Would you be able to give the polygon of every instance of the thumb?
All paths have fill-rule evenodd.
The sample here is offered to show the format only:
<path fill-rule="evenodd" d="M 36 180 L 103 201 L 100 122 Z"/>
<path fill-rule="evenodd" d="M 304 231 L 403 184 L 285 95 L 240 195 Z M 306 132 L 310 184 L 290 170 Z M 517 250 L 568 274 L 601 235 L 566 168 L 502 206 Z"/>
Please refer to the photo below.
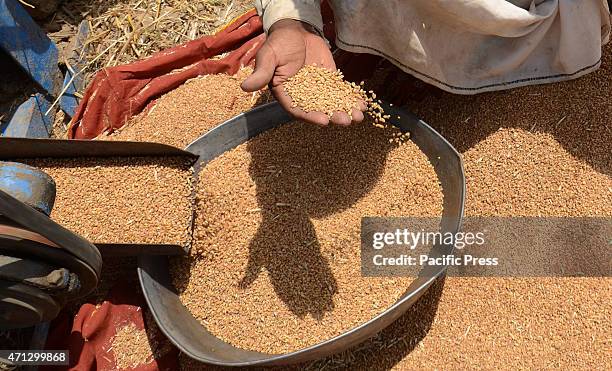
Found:
<path fill-rule="evenodd" d="M 265 87 L 272 79 L 277 65 L 276 60 L 276 56 L 272 48 L 265 43 L 258 52 L 256 56 L 256 64 L 254 72 L 246 79 L 245 79 L 241 85 L 242 89 L 247 92 L 251 92 L 259 90 Z"/>

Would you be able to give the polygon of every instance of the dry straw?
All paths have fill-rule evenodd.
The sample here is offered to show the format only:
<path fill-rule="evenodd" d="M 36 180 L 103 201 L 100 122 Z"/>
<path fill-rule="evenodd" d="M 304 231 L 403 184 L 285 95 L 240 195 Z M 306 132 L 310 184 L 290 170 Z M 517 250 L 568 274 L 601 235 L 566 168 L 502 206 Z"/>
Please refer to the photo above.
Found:
<path fill-rule="evenodd" d="M 131 62 L 148 57 L 157 52 L 216 32 L 235 17 L 252 7 L 252 2 L 248 0 L 214 0 L 196 1 L 174 0 L 115 0 L 103 1 L 77 0 L 62 4 L 53 20 L 67 24 L 73 28 L 82 20 L 88 23 L 89 32 L 79 56 L 80 60 L 68 61 L 64 60 L 68 69 L 72 68 L 71 64 L 78 63 L 85 66 L 82 70 L 75 71 L 77 75 L 84 75 L 86 85 L 96 72 L 105 67 L 110 67 Z"/>

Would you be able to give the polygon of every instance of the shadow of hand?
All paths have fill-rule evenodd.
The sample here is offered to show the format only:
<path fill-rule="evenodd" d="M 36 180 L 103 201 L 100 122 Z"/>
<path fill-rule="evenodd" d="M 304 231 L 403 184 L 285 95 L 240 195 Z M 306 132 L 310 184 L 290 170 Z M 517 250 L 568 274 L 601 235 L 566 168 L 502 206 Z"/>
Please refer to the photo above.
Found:
<path fill-rule="evenodd" d="M 262 216 L 262 222 L 249 246 L 249 262 L 239 286 L 243 289 L 251 287 L 265 268 L 277 295 L 296 316 L 303 317 L 309 314 L 318 319 L 334 308 L 333 298 L 338 288 L 327 258 L 327 246 L 321 246 L 312 220 L 324 218 L 350 208 L 372 188 L 382 173 L 387 155 L 392 147 L 383 131 L 366 124 L 347 127 L 331 127 L 321 128 L 302 123 L 292 123 L 276 129 L 273 135 L 262 135 L 248 142 L 248 150 L 251 156 L 250 173 L 256 184 L 258 202 Z M 382 144 L 367 152 L 362 151 L 364 138 Z"/>
<path fill-rule="evenodd" d="M 264 267 L 268 272 L 276 293 L 296 316 L 303 317 L 309 314 L 316 319 L 321 319 L 324 313 L 333 309 L 333 296 L 337 290 L 336 281 L 329 267 L 327 260 L 321 253 L 314 228 L 307 215 L 303 213 L 289 211 L 272 218 L 266 217 L 249 246 L 249 262 L 244 276 L 239 286 L 244 289 L 251 285 L 257 278 Z"/>

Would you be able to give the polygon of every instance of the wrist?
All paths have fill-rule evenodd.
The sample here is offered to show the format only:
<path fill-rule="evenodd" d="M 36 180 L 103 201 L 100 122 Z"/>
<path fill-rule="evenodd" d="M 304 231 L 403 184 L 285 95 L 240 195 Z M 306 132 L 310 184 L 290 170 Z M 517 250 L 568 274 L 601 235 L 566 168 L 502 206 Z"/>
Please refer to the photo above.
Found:
<path fill-rule="evenodd" d="M 268 33 L 270 34 L 277 30 L 285 29 L 289 29 L 302 32 L 306 32 L 317 35 L 317 36 L 321 36 L 317 29 L 310 24 L 299 20 L 291 19 L 280 19 L 273 24 L 269 29 Z"/>

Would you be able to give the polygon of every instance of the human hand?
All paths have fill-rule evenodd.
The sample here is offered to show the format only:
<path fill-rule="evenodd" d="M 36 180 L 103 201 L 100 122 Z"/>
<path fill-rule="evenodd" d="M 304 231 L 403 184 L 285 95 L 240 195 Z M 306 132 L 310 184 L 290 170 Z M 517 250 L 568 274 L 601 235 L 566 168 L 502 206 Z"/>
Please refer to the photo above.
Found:
<path fill-rule="evenodd" d="M 325 40 L 316 33 L 309 25 L 299 21 L 288 19 L 275 22 L 270 29 L 266 41 L 256 55 L 256 66 L 253 74 L 244 81 L 241 86 L 244 91 L 250 92 L 258 90 L 269 84 L 272 93 L 283 108 L 299 120 L 324 126 L 331 122 L 340 126 L 362 121 L 364 117 L 365 103 L 352 111 L 352 118 L 345 112 L 335 111 L 331 118 L 323 112 L 306 112 L 297 107 L 292 107 L 292 100 L 283 87 L 283 83 L 298 72 L 303 66 L 315 64 L 335 71 L 336 66 L 329 48 Z"/>

